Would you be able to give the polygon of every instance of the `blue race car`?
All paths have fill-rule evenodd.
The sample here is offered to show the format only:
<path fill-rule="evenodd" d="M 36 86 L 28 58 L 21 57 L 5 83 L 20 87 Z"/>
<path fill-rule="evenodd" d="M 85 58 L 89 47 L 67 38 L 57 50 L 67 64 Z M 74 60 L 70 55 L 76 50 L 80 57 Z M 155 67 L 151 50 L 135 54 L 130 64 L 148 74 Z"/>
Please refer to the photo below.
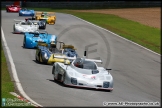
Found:
<path fill-rule="evenodd" d="M 31 10 L 24 8 L 19 11 L 19 16 L 34 16 L 35 15 L 35 11 L 33 10 Z"/>
<path fill-rule="evenodd" d="M 41 30 L 43 31 L 39 30 L 41 31 L 29 32 L 25 32 L 24 36 L 23 45 L 24 48 L 37 48 L 38 44 L 38 42 L 42 42 L 48 44 L 49 45 L 52 43 L 50 42 L 56 43 L 57 41 L 57 36 L 50 34 L 47 33 L 47 31 Z"/>

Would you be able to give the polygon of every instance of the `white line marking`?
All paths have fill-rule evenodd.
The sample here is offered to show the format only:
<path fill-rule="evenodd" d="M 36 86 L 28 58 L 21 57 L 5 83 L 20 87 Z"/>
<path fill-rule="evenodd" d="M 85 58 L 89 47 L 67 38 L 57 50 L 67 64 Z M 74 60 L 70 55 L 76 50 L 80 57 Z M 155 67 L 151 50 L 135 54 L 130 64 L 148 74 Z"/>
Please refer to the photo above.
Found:
<path fill-rule="evenodd" d="M 28 100 L 22 97 L 16 93 L 15 92 L 11 92 L 9 93 L 16 97 L 20 100 L 27 103 L 31 103 L 29 104 L 36 107 L 38 107 L 32 103 Z"/>
<path fill-rule="evenodd" d="M 106 31 L 107 31 L 113 34 L 114 35 L 119 37 L 123 39 L 132 43 L 145 49 L 151 52 L 160 56 L 162 55 L 160 54 L 159 54 L 147 48 L 136 43 L 132 41 L 118 35 L 106 29 L 96 25 L 87 21 L 73 15 L 69 14 L 70 15 L 74 17 L 87 23 L 94 26 Z"/>
<path fill-rule="evenodd" d="M 24 91 L 19 80 L 15 66 L 14 61 L 13 63 L 13 58 L 12 58 L 10 50 L 8 46 L 7 45 L 6 39 L 5 38 L 4 33 L 2 29 L 2 26 L 1 28 L 1 32 L 3 44 L 3 48 L 6 50 L 9 61 L 11 67 L 11 71 L 13 76 L 13 78 L 15 82 L 19 92 L 20 92 L 21 95 L 32 103 L 36 105 L 37 106 L 42 107 L 42 106 L 31 99 Z"/>

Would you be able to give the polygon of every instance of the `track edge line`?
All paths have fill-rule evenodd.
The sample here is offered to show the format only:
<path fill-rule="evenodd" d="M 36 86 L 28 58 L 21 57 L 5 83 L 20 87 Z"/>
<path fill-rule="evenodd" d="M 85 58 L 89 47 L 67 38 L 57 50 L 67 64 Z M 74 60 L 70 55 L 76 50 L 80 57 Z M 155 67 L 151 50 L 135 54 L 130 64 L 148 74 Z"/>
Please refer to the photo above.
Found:
<path fill-rule="evenodd" d="M 21 95 L 32 103 L 37 107 L 43 107 L 43 106 L 37 103 L 28 96 L 24 91 L 19 80 L 15 66 L 14 61 L 13 63 L 13 58 L 12 58 L 10 50 L 8 46 L 7 47 L 7 43 L 4 35 L 4 33 L 1 25 L 1 34 L 2 38 L 3 46 L 2 46 L 5 51 L 6 49 L 7 57 L 8 57 L 11 69 L 11 74 L 12 72 L 13 79 L 15 82 L 15 84 L 18 90 Z"/>

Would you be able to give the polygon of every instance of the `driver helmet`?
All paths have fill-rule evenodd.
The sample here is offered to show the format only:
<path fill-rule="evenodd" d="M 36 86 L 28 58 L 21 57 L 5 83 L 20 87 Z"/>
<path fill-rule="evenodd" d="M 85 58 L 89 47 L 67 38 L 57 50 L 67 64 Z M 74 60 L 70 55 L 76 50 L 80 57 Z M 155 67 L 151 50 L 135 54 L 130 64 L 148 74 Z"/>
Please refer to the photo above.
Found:
<path fill-rule="evenodd" d="M 29 18 L 25 18 L 25 21 L 29 20 L 27 19 Z"/>
<path fill-rule="evenodd" d="M 45 13 L 41 14 L 41 17 L 44 17 L 45 14 L 43 14 Z"/>
<path fill-rule="evenodd" d="M 79 68 L 83 68 L 83 64 L 81 60 L 77 62 L 76 61 L 75 66 Z"/>
<path fill-rule="evenodd" d="M 52 43 L 51 41 L 50 48 L 56 48 L 56 45 L 53 41 Z"/>

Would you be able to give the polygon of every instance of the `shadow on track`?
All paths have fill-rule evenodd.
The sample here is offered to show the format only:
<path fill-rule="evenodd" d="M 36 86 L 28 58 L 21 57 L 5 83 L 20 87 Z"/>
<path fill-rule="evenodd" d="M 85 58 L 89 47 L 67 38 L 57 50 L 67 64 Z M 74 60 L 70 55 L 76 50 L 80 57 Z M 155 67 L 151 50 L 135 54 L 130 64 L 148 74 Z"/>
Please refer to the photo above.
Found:
<path fill-rule="evenodd" d="M 107 90 L 103 90 L 91 88 L 86 88 L 74 87 L 66 85 L 65 85 L 62 83 L 58 81 L 50 79 L 45 79 L 47 80 L 55 83 L 63 87 L 73 88 L 76 89 L 89 90 L 96 91 L 109 92 L 111 93 L 113 91 Z"/>

